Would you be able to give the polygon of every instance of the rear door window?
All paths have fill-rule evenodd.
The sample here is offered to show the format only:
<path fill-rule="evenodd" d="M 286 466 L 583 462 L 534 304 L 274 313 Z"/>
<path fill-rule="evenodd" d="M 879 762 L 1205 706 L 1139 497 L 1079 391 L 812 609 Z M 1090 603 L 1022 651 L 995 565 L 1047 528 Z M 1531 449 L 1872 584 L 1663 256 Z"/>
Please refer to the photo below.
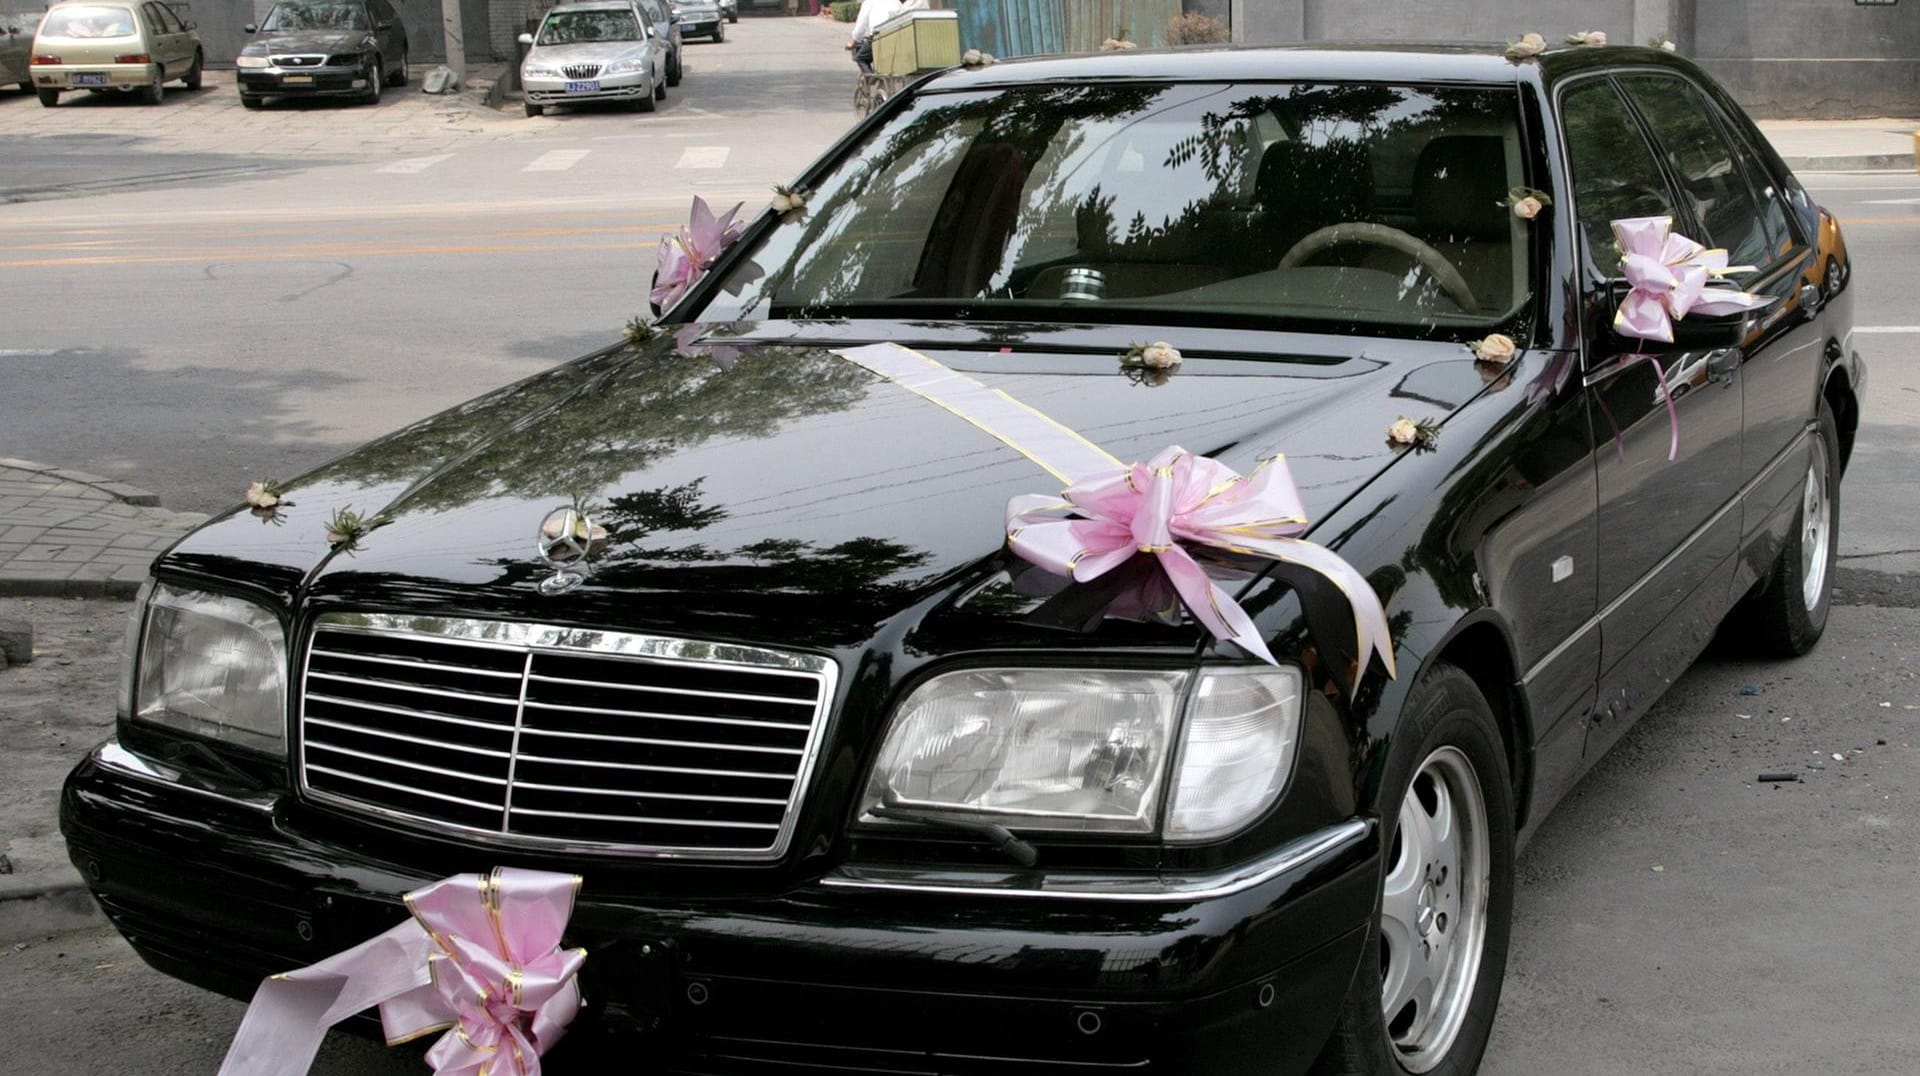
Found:
<path fill-rule="evenodd" d="M 1572 86 L 1561 98 L 1561 116 L 1575 198 L 1576 219 L 1584 237 L 1591 267 L 1603 279 L 1620 275 L 1610 222 L 1620 218 L 1675 215 L 1672 193 L 1652 151 L 1616 89 L 1607 80 L 1597 79 Z"/>

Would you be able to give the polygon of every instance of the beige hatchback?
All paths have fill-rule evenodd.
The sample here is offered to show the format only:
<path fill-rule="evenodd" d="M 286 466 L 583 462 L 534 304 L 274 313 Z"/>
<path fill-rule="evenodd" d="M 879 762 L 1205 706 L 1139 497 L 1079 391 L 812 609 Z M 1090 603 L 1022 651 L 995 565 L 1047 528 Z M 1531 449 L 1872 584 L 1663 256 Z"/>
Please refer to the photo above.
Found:
<path fill-rule="evenodd" d="M 157 0 L 70 0 L 52 5 L 42 20 L 34 40 L 29 70 L 32 84 L 43 106 L 54 107 L 63 92 L 74 90 L 140 92 L 147 103 L 158 104 L 164 99 L 163 83 L 179 78 L 189 90 L 200 88 L 205 61 L 194 23 L 184 21 L 170 6 Z"/>

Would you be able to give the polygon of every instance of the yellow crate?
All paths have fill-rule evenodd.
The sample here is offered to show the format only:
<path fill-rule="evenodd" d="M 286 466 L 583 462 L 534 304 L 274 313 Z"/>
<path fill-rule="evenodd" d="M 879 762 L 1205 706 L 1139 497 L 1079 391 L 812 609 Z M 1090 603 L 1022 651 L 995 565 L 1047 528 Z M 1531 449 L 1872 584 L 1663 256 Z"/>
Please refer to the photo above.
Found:
<path fill-rule="evenodd" d="M 904 12 L 881 24 L 873 33 L 874 69 L 881 75 L 904 76 L 921 71 L 959 65 L 961 56 L 958 13 L 953 11 L 916 11 Z"/>

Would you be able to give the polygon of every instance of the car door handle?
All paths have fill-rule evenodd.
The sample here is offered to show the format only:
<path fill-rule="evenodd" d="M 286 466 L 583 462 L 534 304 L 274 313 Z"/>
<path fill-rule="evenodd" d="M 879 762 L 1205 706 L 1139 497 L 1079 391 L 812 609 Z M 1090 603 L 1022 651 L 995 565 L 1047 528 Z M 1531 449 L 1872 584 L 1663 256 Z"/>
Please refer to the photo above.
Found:
<path fill-rule="evenodd" d="M 1743 358 L 1741 348 L 1730 347 L 1718 349 L 1708 353 L 1706 357 L 1706 365 L 1710 381 L 1731 383 L 1734 374 L 1739 368 Z"/>

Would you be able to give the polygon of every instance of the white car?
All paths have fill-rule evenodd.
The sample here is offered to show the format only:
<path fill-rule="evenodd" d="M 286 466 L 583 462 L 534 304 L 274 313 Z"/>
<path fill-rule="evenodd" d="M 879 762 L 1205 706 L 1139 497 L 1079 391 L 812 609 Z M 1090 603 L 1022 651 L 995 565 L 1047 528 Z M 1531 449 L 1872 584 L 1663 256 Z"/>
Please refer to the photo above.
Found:
<path fill-rule="evenodd" d="M 549 11 L 535 34 L 521 34 L 520 43 L 532 46 L 520 67 L 527 116 L 540 116 L 547 107 L 600 101 L 625 103 L 642 112 L 651 112 L 666 95 L 668 82 L 668 46 L 647 21 L 639 18 L 629 0 L 560 4 Z"/>

